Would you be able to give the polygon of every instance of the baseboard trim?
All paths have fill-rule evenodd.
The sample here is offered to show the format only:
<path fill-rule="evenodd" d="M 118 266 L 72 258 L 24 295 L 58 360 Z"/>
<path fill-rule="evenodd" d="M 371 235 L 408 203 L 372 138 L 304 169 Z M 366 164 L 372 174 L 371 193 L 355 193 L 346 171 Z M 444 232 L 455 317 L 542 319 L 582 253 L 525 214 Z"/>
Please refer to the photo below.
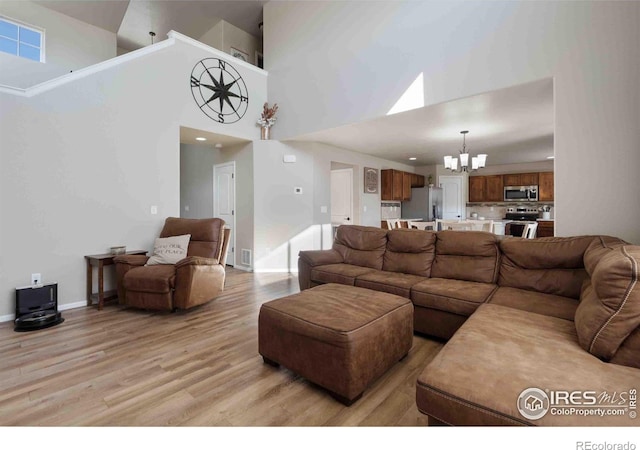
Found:
<path fill-rule="evenodd" d="M 59 311 L 63 311 L 87 306 L 87 301 L 80 301 L 78 302 L 70 303 L 57 306 Z M 0 316 L 0 323 L 4 322 L 15 321 L 15 314 L 6 315 Z"/>

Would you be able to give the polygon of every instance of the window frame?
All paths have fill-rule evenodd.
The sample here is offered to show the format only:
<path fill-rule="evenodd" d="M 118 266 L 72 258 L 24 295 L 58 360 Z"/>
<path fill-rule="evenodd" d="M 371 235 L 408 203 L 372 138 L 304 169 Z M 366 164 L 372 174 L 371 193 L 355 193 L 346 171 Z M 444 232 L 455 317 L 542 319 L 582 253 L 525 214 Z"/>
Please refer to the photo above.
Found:
<path fill-rule="evenodd" d="M 0 15 L 0 20 L 2 21 L 18 27 L 18 36 L 16 40 L 6 36 L 1 36 L 4 38 L 17 43 L 16 53 L 1 52 L 35 62 L 46 63 L 45 52 L 45 29 L 5 16 Z M 38 47 L 26 42 L 21 41 L 20 36 L 20 29 L 22 28 L 40 34 L 40 46 Z M 24 45 L 39 50 L 40 55 L 40 59 L 36 60 L 20 55 L 20 45 Z"/>

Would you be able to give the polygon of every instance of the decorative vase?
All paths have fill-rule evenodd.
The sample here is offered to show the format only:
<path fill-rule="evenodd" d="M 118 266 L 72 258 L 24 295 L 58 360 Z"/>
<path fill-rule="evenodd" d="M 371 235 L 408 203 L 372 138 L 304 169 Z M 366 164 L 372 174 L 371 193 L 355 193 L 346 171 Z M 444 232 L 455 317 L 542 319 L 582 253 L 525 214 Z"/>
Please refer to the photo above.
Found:
<path fill-rule="evenodd" d="M 266 126 L 262 126 L 261 129 L 261 140 L 269 140 L 270 138 L 270 127 Z"/>

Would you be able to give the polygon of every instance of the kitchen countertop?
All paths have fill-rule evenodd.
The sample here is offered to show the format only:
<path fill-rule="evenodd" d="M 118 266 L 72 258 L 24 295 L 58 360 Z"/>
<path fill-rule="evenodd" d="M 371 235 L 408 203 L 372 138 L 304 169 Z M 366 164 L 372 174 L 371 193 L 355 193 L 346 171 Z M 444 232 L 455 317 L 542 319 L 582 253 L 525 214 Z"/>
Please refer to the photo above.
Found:
<path fill-rule="evenodd" d="M 546 219 L 538 218 L 537 221 L 540 222 L 554 222 L 554 219 Z"/>

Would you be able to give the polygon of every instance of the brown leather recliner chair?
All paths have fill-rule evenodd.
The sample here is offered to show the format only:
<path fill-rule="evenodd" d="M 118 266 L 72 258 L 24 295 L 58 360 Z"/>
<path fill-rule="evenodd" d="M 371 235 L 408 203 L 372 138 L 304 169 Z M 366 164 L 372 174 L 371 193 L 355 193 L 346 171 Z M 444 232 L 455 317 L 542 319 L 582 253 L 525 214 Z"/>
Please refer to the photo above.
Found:
<path fill-rule="evenodd" d="M 160 234 L 160 238 L 190 234 L 191 238 L 188 246 L 187 257 L 174 264 L 165 264 L 145 266 L 149 257 L 141 255 L 122 255 L 114 258 L 116 269 L 119 302 L 127 306 L 156 310 L 164 310 L 187 309 L 211 301 L 223 291 L 225 278 L 225 267 L 230 230 L 224 228 L 225 222 L 221 219 L 186 219 L 170 217 L 166 219 L 165 224 Z"/>

